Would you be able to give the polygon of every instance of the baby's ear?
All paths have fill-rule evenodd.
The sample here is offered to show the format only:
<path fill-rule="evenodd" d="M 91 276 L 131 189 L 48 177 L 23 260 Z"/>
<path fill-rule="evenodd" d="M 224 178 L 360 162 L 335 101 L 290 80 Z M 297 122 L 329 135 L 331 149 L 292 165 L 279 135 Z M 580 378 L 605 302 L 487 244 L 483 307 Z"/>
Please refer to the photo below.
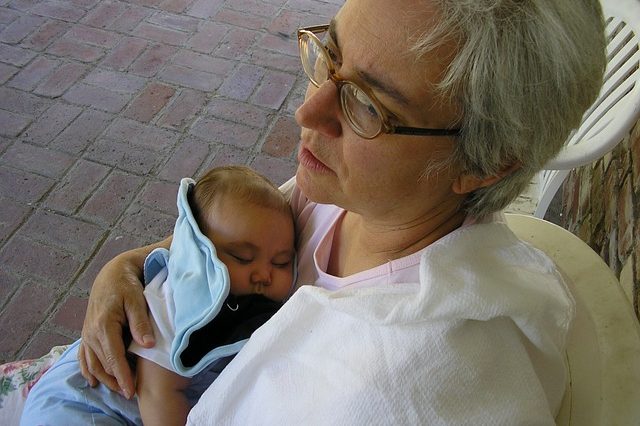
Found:
<path fill-rule="evenodd" d="M 469 174 L 462 174 L 453 182 L 452 187 L 453 192 L 457 194 L 467 194 L 477 189 L 489 186 L 494 184 L 517 170 L 521 168 L 521 163 L 517 162 L 506 167 L 496 174 L 489 176 L 481 177 Z"/>

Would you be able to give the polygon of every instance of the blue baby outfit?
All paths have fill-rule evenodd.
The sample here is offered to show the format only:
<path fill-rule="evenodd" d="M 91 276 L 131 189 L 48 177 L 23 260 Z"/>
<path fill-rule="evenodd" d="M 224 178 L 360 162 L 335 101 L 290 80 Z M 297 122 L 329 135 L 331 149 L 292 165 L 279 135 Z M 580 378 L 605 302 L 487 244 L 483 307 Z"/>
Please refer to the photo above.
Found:
<path fill-rule="evenodd" d="M 156 346 L 150 350 L 133 343 L 130 349 L 132 352 L 151 359 L 164 367 L 187 377 L 192 377 L 200 372 L 213 362 L 238 352 L 245 343 L 246 339 L 213 348 L 208 352 L 194 365 L 185 365 L 181 356 L 188 347 L 193 333 L 210 323 L 219 313 L 230 291 L 229 275 L 226 266 L 219 259 L 212 243 L 200 230 L 189 205 L 189 192 L 195 183 L 192 179 L 184 178 L 181 182 L 177 197 L 178 217 L 175 225 L 170 251 L 162 248 L 153 251 L 146 259 L 144 271 L 146 288 L 145 293 L 151 312 L 166 310 L 165 315 L 151 315 L 162 331 L 160 336 L 156 335 Z M 167 350 L 164 345 L 170 345 L 169 358 L 170 366 L 152 356 L 152 352 Z M 167 280 L 153 281 L 164 268 L 168 268 Z"/>

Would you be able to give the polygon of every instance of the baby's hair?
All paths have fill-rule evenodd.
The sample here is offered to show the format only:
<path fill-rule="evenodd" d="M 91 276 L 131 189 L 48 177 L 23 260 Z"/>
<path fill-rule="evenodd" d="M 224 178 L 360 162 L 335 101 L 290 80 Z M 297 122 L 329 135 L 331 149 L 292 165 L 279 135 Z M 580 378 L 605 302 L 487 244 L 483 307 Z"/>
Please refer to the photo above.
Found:
<path fill-rule="evenodd" d="M 189 194 L 189 201 L 192 212 L 198 224 L 202 227 L 206 214 L 216 202 L 226 197 L 231 197 L 235 200 L 246 202 L 258 206 L 275 210 L 292 218 L 291 207 L 284 196 L 275 185 L 266 178 L 250 168 L 243 166 L 232 165 L 213 168 L 208 171 L 198 180 Z"/>

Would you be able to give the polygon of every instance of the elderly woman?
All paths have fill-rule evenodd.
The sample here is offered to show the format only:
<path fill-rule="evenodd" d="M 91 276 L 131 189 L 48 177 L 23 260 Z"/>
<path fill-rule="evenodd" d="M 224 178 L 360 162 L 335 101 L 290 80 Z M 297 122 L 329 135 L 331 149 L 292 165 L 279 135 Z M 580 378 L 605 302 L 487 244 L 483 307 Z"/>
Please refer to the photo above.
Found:
<path fill-rule="evenodd" d="M 295 118 L 302 127 L 295 184 L 288 188 L 297 222 L 299 258 L 297 292 L 268 323 L 258 330 L 191 411 L 189 424 L 553 424 L 565 389 L 564 344 L 573 312 L 573 301 L 550 259 L 516 239 L 497 213 L 521 192 L 533 176 L 558 150 L 598 92 L 605 63 L 602 15 L 597 0 L 348 0 L 330 24 L 298 30 L 302 63 L 311 83 Z M 146 346 L 154 345 L 139 281 L 142 260 L 152 247 L 145 247 L 118 256 L 101 271 L 93 287 L 78 356 L 83 374 L 94 386 L 99 381 L 129 397 L 134 380 L 125 360 L 120 328 L 128 323 L 135 340 Z"/>

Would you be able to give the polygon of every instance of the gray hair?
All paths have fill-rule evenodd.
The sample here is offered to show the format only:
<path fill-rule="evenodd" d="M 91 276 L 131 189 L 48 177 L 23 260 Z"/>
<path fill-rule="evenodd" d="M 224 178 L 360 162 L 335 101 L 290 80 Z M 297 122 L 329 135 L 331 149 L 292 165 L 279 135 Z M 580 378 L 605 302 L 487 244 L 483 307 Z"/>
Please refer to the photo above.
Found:
<path fill-rule="evenodd" d="M 451 39 L 458 44 L 459 50 L 438 87 L 440 94 L 451 97 L 462 107 L 461 130 L 450 162 L 460 166 L 464 172 L 483 177 L 495 175 L 510 165 L 517 164 L 520 168 L 495 184 L 473 191 L 464 203 L 469 215 L 482 216 L 504 208 L 524 190 L 535 173 L 559 151 L 572 129 L 579 125 L 583 113 L 594 101 L 599 91 L 606 63 L 604 24 L 598 0 L 433 0 L 440 12 L 430 31 L 417 37 L 414 50 L 421 56 Z"/>

